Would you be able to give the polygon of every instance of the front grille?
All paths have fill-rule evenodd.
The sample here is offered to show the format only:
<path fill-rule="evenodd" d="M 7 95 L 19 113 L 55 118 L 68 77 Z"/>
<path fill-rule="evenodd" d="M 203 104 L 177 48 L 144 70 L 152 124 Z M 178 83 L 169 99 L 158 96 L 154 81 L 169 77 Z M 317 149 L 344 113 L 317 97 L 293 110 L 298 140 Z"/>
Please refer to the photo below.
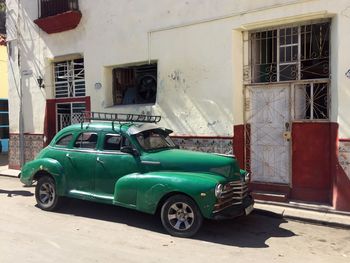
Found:
<path fill-rule="evenodd" d="M 248 186 L 246 182 L 238 181 L 233 181 L 228 183 L 224 186 L 223 191 L 218 199 L 217 203 L 214 206 L 214 213 L 220 212 L 222 210 L 230 206 L 235 205 L 239 205 L 243 203 L 243 199 L 248 196 Z"/>

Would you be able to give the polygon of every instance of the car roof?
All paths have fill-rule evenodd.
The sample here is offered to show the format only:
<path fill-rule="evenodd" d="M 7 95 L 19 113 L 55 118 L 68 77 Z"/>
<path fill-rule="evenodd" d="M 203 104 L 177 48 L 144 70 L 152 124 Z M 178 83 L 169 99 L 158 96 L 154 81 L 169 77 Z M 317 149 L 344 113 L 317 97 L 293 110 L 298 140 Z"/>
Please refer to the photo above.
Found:
<path fill-rule="evenodd" d="M 134 135 L 143 131 L 150 130 L 159 129 L 169 134 L 173 132 L 169 129 L 163 128 L 153 123 L 122 123 L 97 121 L 95 122 L 88 122 L 70 125 L 59 131 L 57 135 L 69 132 L 74 132 L 78 130 L 84 130 L 88 131 L 95 130 L 100 130 L 113 132 L 128 133 L 126 134 Z"/>
<path fill-rule="evenodd" d="M 108 122 L 83 122 L 85 123 L 74 124 L 66 127 L 62 129 L 59 133 L 64 133 L 72 131 L 83 130 L 91 131 L 92 130 L 116 131 L 120 131 L 125 132 L 129 129 L 129 127 L 133 125 L 132 123 L 121 123 L 123 124 Z"/>

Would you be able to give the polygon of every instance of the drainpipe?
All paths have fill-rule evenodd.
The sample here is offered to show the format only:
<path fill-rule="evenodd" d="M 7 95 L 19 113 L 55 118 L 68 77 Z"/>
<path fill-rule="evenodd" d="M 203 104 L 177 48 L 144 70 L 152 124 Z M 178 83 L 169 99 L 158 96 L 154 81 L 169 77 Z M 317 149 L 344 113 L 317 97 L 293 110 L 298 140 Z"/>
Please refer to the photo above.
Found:
<path fill-rule="evenodd" d="M 21 44 L 20 37 L 21 39 L 20 26 L 20 0 L 18 0 L 17 13 L 18 11 L 16 24 L 17 30 L 17 45 L 18 55 L 17 59 L 19 72 L 19 90 L 20 88 L 19 97 L 20 101 L 19 106 L 19 140 L 20 166 L 23 167 L 25 161 L 24 146 L 25 145 L 24 140 L 24 126 L 23 105 L 23 82 L 21 66 Z"/>
<path fill-rule="evenodd" d="M 17 63 L 19 63 L 20 81 L 19 79 L 20 89 L 20 96 L 19 115 L 19 142 L 20 160 L 20 166 L 23 167 L 25 161 L 25 157 L 24 150 L 25 149 L 24 144 L 24 125 L 23 106 L 23 91 L 22 74 L 20 66 L 20 62 Z M 20 59 L 20 56 L 17 58 Z"/>

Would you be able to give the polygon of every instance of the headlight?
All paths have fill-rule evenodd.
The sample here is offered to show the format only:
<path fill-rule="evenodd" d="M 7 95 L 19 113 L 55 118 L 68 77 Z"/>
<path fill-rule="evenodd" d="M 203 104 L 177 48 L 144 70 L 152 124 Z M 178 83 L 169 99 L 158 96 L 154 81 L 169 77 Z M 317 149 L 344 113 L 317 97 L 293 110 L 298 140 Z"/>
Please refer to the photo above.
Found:
<path fill-rule="evenodd" d="M 248 171 L 245 175 L 244 180 L 245 178 L 245 182 L 249 182 L 250 178 L 250 174 Z"/>
<path fill-rule="evenodd" d="M 218 198 L 220 198 L 221 195 L 223 190 L 223 185 L 221 184 L 217 184 L 215 188 L 215 196 Z"/>

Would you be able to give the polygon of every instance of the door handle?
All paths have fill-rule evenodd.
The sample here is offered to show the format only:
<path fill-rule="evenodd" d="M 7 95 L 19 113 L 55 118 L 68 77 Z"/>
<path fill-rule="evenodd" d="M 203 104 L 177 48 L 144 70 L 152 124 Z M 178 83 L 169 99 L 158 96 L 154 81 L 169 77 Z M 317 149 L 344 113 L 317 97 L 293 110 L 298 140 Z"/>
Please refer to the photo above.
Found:
<path fill-rule="evenodd" d="M 68 152 L 66 155 L 66 157 L 71 160 L 72 160 L 72 158 Z"/>
<path fill-rule="evenodd" d="M 101 164 L 103 165 L 105 163 L 99 158 L 101 157 L 97 157 L 96 161 Z"/>
<path fill-rule="evenodd" d="M 286 141 L 290 141 L 291 137 L 290 124 L 291 123 L 287 122 L 285 124 L 285 132 L 283 132 L 283 137 Z"/>

